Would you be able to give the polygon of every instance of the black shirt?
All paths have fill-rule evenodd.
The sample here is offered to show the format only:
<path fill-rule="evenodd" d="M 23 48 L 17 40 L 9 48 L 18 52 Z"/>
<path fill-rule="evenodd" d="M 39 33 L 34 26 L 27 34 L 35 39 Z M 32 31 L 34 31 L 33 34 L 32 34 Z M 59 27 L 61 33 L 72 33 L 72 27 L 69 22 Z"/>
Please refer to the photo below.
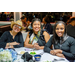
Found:
<path fill-rule="evenodd" d="M 6 43 L 7 43 L 11 42 L 9 43 L 14 42 L 21 43 L 18 45 L 14 45 L 14 49 L 15 48 L 23 47 L 24 45 L 24 41 L 22 35 L 22 33 L 20 31 L 14 38 L 13 40 L 13 36 L 9 33 L 11 32 L 7 31 L 3 33 L 3 34 L 0 38 L 0 48 L 5 48 L 6 47 Z"/>
<path fill-rule="evenodd" d="M 52 35 L 53 31 L 52 27 L 50 23 L 46 23 L 48 24 L 44 25 L 45 29 L 47 30 L 50 35 L 51 33 Z"/>
<path fill-rule="evenodd" d="M 61 53 L 64 54 L 65 57 L 69 60 L 75 60 L 75 39 L 69 36 L 60 46 L 60 43 L 54 44 L 52 45 L 54 45 L 54 49 L 60 49 L 64 52 Z M 53 36 L 52 36 L 47 43 L 44 48 L 44 51 L 50 53 L 50 51 L 53 49 L 50 49 L 50 48 L 52 44 L 52 42 Z"/>
<path fill-rule="evenodd" d="M 48 33 L 46 29 L 42 29 L 40 33 L 40 35 L 37 42 L 39 45 L 40 46 L 45 46 L 46 43 L 43 33 L 45 31 Z M 31 36 L 33 32 L 31 30 L 29 33 L 29 39 L 30 37 Z M 37 37 L 37 36 L 36 35 L 36 37 Z"/>
<path fill-rule="evenodd" d="M 70 24 L 68 24 L 67 27 L 67 34 L 72 37 L 75 38 L 75 26 L 73 26 Z"/>

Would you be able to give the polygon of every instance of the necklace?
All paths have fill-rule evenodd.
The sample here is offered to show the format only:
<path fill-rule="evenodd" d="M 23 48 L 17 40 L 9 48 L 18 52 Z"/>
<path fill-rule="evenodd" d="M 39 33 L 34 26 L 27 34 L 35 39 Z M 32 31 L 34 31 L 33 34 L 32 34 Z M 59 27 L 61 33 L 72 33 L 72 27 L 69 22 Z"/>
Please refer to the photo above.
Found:
<path fill-rule="evenodd" d="M 13 34 L 13 31 L 10 31 L 11 34 L 13 38 L 13 40 L 16 35 Z"/>

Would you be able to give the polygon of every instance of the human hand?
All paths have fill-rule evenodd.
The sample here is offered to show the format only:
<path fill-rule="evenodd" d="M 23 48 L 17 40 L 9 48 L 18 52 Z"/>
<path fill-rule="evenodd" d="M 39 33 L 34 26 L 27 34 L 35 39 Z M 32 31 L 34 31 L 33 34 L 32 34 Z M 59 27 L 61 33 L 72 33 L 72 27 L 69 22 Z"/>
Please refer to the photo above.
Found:
<path fill-rule="evenodd" d="M 19 45 L 20 43 L 15 42 L 11 42 L 10 45 Z"/>
<path fill-rule="evenodd" d="M 62 54 L 62 50 L 58 49 L 54 49 L 56 50 L 52 50 L 49 52 L 53 55 L 57 55 L 55 54 L 60 53 Z"/>
<path fill-rule="evenodd" d="M 40 49 L 40 45 L 39 47 L 38 43 L 34 43 L 34 48 L 36 49 Z"/>
<path fill-rule="evenodd" d="M 5 49 L 10 48 L 14 48 L 14 46 L 6 46 Z"/>
<path fill-rule="evenodd" d="M 7 43 L 5 48 L 10 48 L 10 45 L 12 49 L 13 47 L 13 45 L 19 45 L 21 43 L 14 42 L 10 42 L 12 43 Z"/>
<path fill-rule="evenodd" d="M 57 53 L 56 56 L 60 57 L 65 58 L 65 56 L 63 54 L 59 53 Z"/>

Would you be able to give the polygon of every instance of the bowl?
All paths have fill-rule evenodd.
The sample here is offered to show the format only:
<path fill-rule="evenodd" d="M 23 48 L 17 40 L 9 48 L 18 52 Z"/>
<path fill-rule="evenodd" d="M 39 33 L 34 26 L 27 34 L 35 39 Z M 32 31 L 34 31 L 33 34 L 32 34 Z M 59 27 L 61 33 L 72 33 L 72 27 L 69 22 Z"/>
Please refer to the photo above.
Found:
<path fill-rule="evenodd" d="M 34 55 L 35 61 L 40 61 L 41 55 Z"/>
<path fill-rule="evenodd" d="M 30 52 L 31 55 L 35 55 L 37 53 L 35 52 Z"/>

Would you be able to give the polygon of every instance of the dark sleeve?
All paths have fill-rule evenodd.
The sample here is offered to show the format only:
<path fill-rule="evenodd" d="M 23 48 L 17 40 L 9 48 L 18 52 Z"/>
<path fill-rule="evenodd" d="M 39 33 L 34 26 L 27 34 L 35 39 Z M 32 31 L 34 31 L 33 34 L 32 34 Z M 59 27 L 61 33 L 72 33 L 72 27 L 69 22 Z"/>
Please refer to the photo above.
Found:
<path fill-rule="evenodd" d="M 73 26 L 69 24 L 68 26 L 67 24 L 67 34 L 72 37 L 75 38 L 75 26 Z"/>
<path fill-rule="evenodd" d="M 44 52 L 46 52 L 50 53 L 50 51 L 53 50 L 49 48 L 53 45 L 52 44 L 53 35 L 46 44 L 44 48 Z"/>
<path fill-rule="evenodd" d="M 51 29 L 50 28 L 50 24 L 48 24 L 47 29 L 50 34 Z"/>
<path fill-rule="evenodd" d="M 19 38 L 18 43 L 21 43 L 18 45 L 14 45 L 14 48 L 24 47 L 24 42 L 23 37 L 21 32 L 17 37 Z"/>
<path fill-rule="evenodd" d="M 0 38 L 0 48 L 5 48 L 6 44 L 6 41 L 8 36 L 8 32 L 6 32 L 8 31 L 4 32 Z"/>
<path fill-rule="evenodd" d="M 70 42 L 71 40 L 70 45 L 70 53 L 63 51 L 62 53 L 67 57 L 70 59 L 75 59 L 75 39 L 71 39 Z"/>
<path fill-rule="evenodd" d="M 71 29 L 71 25 L 67 25 L 67 34 L 70 35 L 73 33 L 69 30 L 73 30 Z"/>

